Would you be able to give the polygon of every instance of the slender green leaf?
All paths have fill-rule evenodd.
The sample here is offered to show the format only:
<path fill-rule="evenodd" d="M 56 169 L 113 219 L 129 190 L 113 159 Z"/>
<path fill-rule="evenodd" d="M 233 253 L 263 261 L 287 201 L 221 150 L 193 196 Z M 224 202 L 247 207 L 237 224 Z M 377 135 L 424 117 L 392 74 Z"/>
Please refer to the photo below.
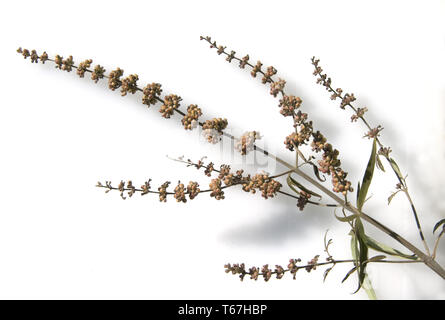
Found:
<path fill-rule="evenodd" d="M 404 181 L 403 175 L 402 174 L 397 164 L 393 158 L 390 158 L 390 162 L 391 166 L 396 174 L 400 181 Z"/>
<path fill-rule="evenodd" d="M 291 177 L 291 174 L 289 174 L 287 180 L 288 185 L 289 185 L 294 192 L 298 193 L 300 192 L 295 191 L 295 189 L 291 187 L 294 186 L 298 187 L 301 190 L 307 193 L 320 198 L 321 200 L 322 196 L 308 189 L 301 184 L 297 181 Z"/>
<path fill-rule="evenodd" d="M 384 255 L 379 255 L 375 256 L 371 258 L 370 257 L 367 261 L 367 263 L 372 262 L 374 262 L 382 260 L 386 258 L 386 256 Z"/>
<path fill-rule="evenodd" d="M 377 251 L 385 253 L 390 255 L 408 259 L 413 260 L 417 260 L 417 258 L 415 255 L 411 255 L 403 253 L 384 244 L 377 241 L 366 235 L 364 235 L 363 239 L 366 245 L 370 248 Z"/>
<path fill-rule="evenodd" d="M 384 166 L 383 165 L 378 154 L 376 156 L 376 164 L 379 169 L 384 172 L 385 172 Z"/>
<path fill-rule="evenodd" d="M 377 300 L 377 297 L 375 292 L 372 286 L 372 284 L 367 274 L 366 273 L 363 285 L 363 289 L 365 290 L 367 294 L 369 299 L 372 300 Z"/>
<path fill-rule="evenodd" d="M 388 206 L 392 200 L 395 196 L 395 195 L 401 191 L 403 190 L 397 190 L 396 192 L 392 193 L 388 199 Z"/>
<path fill-rule="evenodd" d="M 363 239 L 365 236 L 363 225 L 360 219 L 359 218 L 355 220 L 355 231 L 358 244 L 359 253 L 358 257 L 359 263 L 358 267 L 359 285 L 357 289 L 354 293 L 358 292 L 362 286 L 366 275 L 366 262 L 368 259 L 368 247 L 364 241 Z"/>
<path fill-rule="evenodd" d="M 319 181 L 324 182 L 326 181 L 326 177 L 324 175 L 322 179 L 319 171 L 318 166 L 311 162 L 310 162 L 313 167 L 313 170 L 315 175 Z"/>
<path fill-rule="evenodd" d="M 359 210 L 361 210 L 365 201 L 369 187 L 371 183 L 374 171 L 376 159 L 376 139 L 373 140 L 373 145 L 371 153 L 365 173 L 362 182 L 361 187 L 358 193 L 358 197 L 357 206 Z"/>
<path fill-rule="evenodd" d="M 358 217 L 358 215 L 357 214 L 353 214 L 349 216 L 341 217 L 340 217 L 335 214 L 334 214 L 337 220 L 341 221 L 342 222 L 348 222 L 352 221 Z"/>
<path fill-rule="evenodd" d="M 445 218 L 437 222 L 433 229 L 433 234 L 443 223 L 445 229 Z"/>
<path fill-rule="evenodd" d="M 348 272 L 341 282 L 343 283 L 343 282 L 347 280 L 350 275 L 354 273 L 357 269 L 357 267 L 354 267 L 349 271 Z"/>

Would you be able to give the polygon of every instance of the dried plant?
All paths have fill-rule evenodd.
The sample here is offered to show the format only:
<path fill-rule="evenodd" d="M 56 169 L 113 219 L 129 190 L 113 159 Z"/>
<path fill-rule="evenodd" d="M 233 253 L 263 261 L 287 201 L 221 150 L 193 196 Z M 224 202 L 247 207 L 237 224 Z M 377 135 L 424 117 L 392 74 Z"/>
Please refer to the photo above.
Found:
<path fill-rule="evenodd" d="M 281 279 L 289 272 L 295 280 L 298 269 L 303 269 L 309 272 L 323 266 L 328 266 L 323 275 L 324 280 L 337 264 L 349 263 L 353 266 L 345 276 L 343 282 L 353 274 L 357 274 L 358 283 L 356 292 L 362 288 L 374 299 L 375 293 L 369 281 L 366 268 L 369 263 L 422 263 L 445 280 L 445 270 L 435 260 L 440 240 L 445 232 L 445 219 L 441 219 L 433 228 L 433 233 L 438 232 L 432 252 L 425 239 L 418 213 L 411 198 L 406 179 L 395 159 L 391 157 L 391 148 L 383 145 L 379 137 L 383 129 L 381 125 L 371 126 L 365 116 L 368 108 L 355 106 L 356 98 L 353 93 L 346 93 L 340 88 L 334 89 L 331 78 L 326 75 L 315 57 L 311 59 L 317 83 L 326 88 L 332 100 L 340 100 L 340 109 L 350 108 L 352 112 L 351 122 L 361 121 L 368 129 L 363 136 L 371 140 L 371 153 L 362 179 L 355 191 L 342 166 L 339 151 L 334 147 L 301 109 L 303 102 L 301 98 L 285 92 L 286 81 L 276 77 L 277 71 L 273 66 L 264 67 L 261 61 L 251 62 L 249 54 L 239 58 L 234 51 L 227 51 L 225 46 L 219 45 L 209 37 L 200 36 L 219 55 L 223 55 L 229 63 L 236 62 L 241 69 L 248 69 L 252 77 L 260 79 L 262 84 L 269 86 L 270 94 L 278 100 L 279 113 L 292 121 L 292 130 L 284 140 L 285 148 L 295 153 L 296 163 L 287 162 L 255 144 L 261 136 L 258 131 L 247 132 L 238 138 L 226 132 L 228 121 L 224 118 L 200 120 L 203 116 L 203 110 L 194 103 L 182 108 L 182 98 L 175 94 L 163 95 L 162 85 L 154 82 L 143 87 L 138 85 L 139 76 L 133 73 L 124 78 L 124 70 L 117 68 L 107 74 L 105 68 L 99 65 L 92 66 L 92 60 L 88 59 L 75 65 L 73 57 L 63 58 L 60 54 L 51 59 L 45 51 L 39 56 L 36 51 L 19 48 L 18 52 L 33 63 L 50 61 L 60 70 L 69 72 L 76 70 L 77 75 L 82 78 L 88 73 L 95 83 L 105 78 L 111 90 L 120 90 L 122 96 L 139 92 L 143 95 L 140 101 L 148 107 L 159 103 L 161 116 L 168 119 L 176 113 L 183 117 L 181 123 L 186 131 L 200 127 L 208 143 L 217 143 L 223 138 L 233 140 L 236 149 L 243 157 L 254 150 L 274 160 L 286 168 L 284 172 L 273 175 L 262 172 L 248 175 L 242 170 L 233 170 L 229 164 L 216 165 L 204 157 L 196 161 L 180 157 L 173 160 L 202 171 L 210 180 L 207 188 L 200 186 L 197 181 L 179 182 L 173 188 L 169 180 L 156 187 L 152 187 L 152 180 L 145 181 L 138 187 L 131 181 L 121 181 L 116 185 L 110 181 L 98 182 L 97 187 L 105 189 L 105 192 L 118 191 L 123 200 L 138 193 L 142 195 L 156 194 L 161 202 L 166 202 L 169 197 L 184 203 L 205 192 L 217 200 L 225 199 L 225 188 L 240 186 L 244 192 L 254 193 L 259 192 L 263 198 L 268 199 L 279 195 L 293 198 L 300 211 L 308 205 L 331 207 L 342 212 L 341 217 L 334 213 L 338 220 L 350 226 L 352 259 L 335 259 L 328 250 L 333 241 L 324 237 L 325 261 L 321 260 L 318 254 L 304 264 L 300 258 L 292 258 L 286 267 L 278 265 L 271 269 L 268 264 L 261 267 L 246 267 L 244 263 L 225 265 L 226 272 L 239 275 L 241 281 L 247 276 L 254 280 L 262 277 L 266 282 L 273 277 Z M 397 194 L 403 193 L 409 202 L 424 250 L 420 249 L 397 233 L 375 219 L 364 211 L 367 195 L 376 167 L 382 171 L 387 172 L 380 158 L 384 158 L 397 179 L 396 190 L 387 199 L 388 205 Z M 406 253 L 390 247 L 369 236 L 365 231 L 363 222 L 368 223 L 395 240 L 406 249 Z M 302 171 L 301 166 L 311 167 L 313 176 Z M 285 191 L 279 179 L 284 177 L 289 190 Z M 326 195 L 332 203 L 322 202 L 320 193 Z M 302 146 L 308 146 L 312 152 L 304 155 Z M 330 176 L 331 186 L 326 185 L 326 175 Z M 378 255 L 371 255 L 371 250 L 376 251 Z M 355 192 L 355 200 L 350 199 Z M 393 261 L 386 256 L 394 256 Z"/>

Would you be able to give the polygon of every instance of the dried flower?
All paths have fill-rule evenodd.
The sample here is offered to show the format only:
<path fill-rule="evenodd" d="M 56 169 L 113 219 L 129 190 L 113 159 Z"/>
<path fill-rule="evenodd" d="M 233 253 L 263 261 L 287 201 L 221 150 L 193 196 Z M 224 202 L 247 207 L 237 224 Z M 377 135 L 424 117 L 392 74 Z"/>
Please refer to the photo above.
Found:
<path fill-rule="evenodd" d="M 40 61 L 42 62 L 43 65 L 48 59 L 48 55 L 45 50 L 40 57 Z"/>
<path fill-rule="evenodd" d="M 174 197 L 177 201 L 178 202 L 183 202 L 183 203 L 187 202 L 187 200 L 185 196 L 185 188 L 184 184 L 183 184 L 179 181 L 177 186 L 175 187 L 174 192 Z"/>
<path fill-rule="evenodd" d="M 220 200 L 225 198 L 224 195 L 224 191 L 222 191 L 221 186 L 221 179 L 217 178 L 218 179 L 212 179 L 210 184 L 209 186 L 212 191 L 210 195 L 211 197 L 215 197 L 216 200 Z"/>
<path fill-rule="evenodd" d="M 237 140 L 235 144 L 235 149 L 241 153 L 242 155 L 246 155 L 248 152 L 253 150 L 255 141 L 261 139 L 260 133 L 256 131 L 249 131 L 251 132 L 246 132 L 238 139 Z"/>
<path fill-rule="evenodd" d="M 96 84 L 100 79 L 104 78 L 105 71 L 106 71 L 102 66 L 98 65 L 96 65 L 92 73 L 91 78 L 93 80 L 94 80 Z"/>
<path fill-rule="evenodd" d="M 62 60 L 62 65 L 60 69 L 68 72 L 72 71 L 73 65 L 74 65 L 73 56 L 70 55 L 67 59 Z"/>
<path fill-rule="evenodd" d="M 158 189 L 159 193 L 159 201 L 162 202 L 166 202 L 167 200 L 167 189 L 171 182 L 167 181 L 161 185 Z"/>
<path fill-rule="evenodd" d="M 345 95 L 342 100 L 340 104 L 340 108 L 345 109 L 346 104 L 347 105 L 350 105 L 352 102 L 356 100 L 353 93 L 349 94 L 345 94 Z"/>
<path fill-rule="evenodd" d="M 132 74 L 122 80 L 121 83 L 121 96 L 124 96 L 129 92 L 133 94 L 138 90 L 137 83 L 137 82 L 139 79 L 137 74 Z"/>
<path fill-rule="evenodd" d="M 187 114 L 185 115 L 181 121 L 183 125 L 186 130 L 190 130 L 196 128 L 198 124 L 198 120 L 202 113 L 201 109 L 196 105 L 193 104 L 188 106 L 187 110 Z"/>
<path fill-rule="evenodd" d="M 142 191 L 141 194 L 142 195 L 144 195 L 149 193 L 151 188 L 150 181 L 151 183 L 151 179 L 150 179 L 144 183 L 145 184 L 141 186 Z"/>
<path fill-rule="evenodd" d="M 171 94 L 164 97 L 164 103 L 161 107 L 159 111 L 165 119 L 166 118 L 170 118 L 174 113 L 175 109 L 177 109 L 180 105 L 180 101 L 182 101 L 182 98 L 174 94 Z"/>
<path fill-rule="evenodd" d="M 261 69 L 263 64 L 259 61 L 257 61 L 257 64 L 252 68 L 251 73 L 252 77 L 256 77 L 258 72 L 262 73 L 262 70 Z"/>
<path fill-rule="evenodd" d="M 31 63 L 38 63 L 39 56 L 37 54 L 36 50 L 32 50 L 31 53 L 30 57 L 31 61 Z"/>
<path fill-rule="evenodd" d="M 143 90 L 143 92 L 142 103 L 147 105 L 148 106 L 156 104 L 162 92 L 161 85 L 162 84 L 156 83 L 153 83 L 146 85 Z"/>
<path fill-rule="evenodd" d="M 108 85 L 109 89 L 113 90 L 113 91 L 119 88 L 121 85 L 120 77 L 123 75 L 124 71 L 123 69 L 117 68 L 117 69 L 110 72 L 108 80 Z"/>
<path fill-rule="evenodd" d="M 190 181 L 187 187 L 187 193 L 189 194 L 189 198 L 192 200 L 198 195 L 201 190 L 199 188 L 199 184 L 196 182 L 194 182 Z"/>
<path fill-rule="evenodd" d="M 357 109 L 355 114 L 351 116 L 351 122 L 355 122 L 356 121 L 360 118 L 364 116 L 365 112 L 369 111 L 368 110 L 365 106 L 364 108 L 359 108 Z"/>
<path fill-rule="evenodd" d="M 283 93 L 283 90 L 285 86 L 286 82 L 285 80 L 279 78 L 279 80 L 271 83 L 270 88 L 270 94 L 276 97 L 280 92 Z"/>
<path fill-rule="evenodd" d="M 244 56 L 240 61 L 239 64 L 240 69 L 241 67 L 243 70 L 248 63 L 249 59 L 249 55 Z"/>
<path fill-rule="evenodd" d="M 363 137 L 367 137 L 368 139 L 372 139 L 377 137 L 381 134 L 378 133 L 383 130 L 383 126 L 382 128 L 381 125 L 376 126 L 378 127 L 373 128 L 366 133 Z"/>
<path fill-rule="evenodd" d="M 281 108 L 280 113 L 284 116 L 293 116 L 296 109 L 300 107 L 302 103 L 302 100 L 298 97 L 293 96 L 293 95 L 290 96 L 284 95 L 282 99 L 279 102 L 279 107 Z"/>
<path fill-rule="evenodd" d="M 85 73 L 91 65 L 92 61 L 92 59 L 88 59 L 80 63 L 79 64 L 79 65 L 76 72 L 79 77 L 83 78 L 85 74 Z"/>

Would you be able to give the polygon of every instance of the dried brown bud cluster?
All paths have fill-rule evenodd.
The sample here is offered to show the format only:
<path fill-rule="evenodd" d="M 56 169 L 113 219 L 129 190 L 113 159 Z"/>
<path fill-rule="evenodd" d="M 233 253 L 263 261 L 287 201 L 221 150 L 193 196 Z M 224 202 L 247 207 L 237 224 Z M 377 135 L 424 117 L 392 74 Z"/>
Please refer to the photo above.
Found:
<path fill-rule="evenodd" d="M 249 177 L 248 181 L 243 184 L 243 190 L 247 192 L 256 193 L 256 188 L 261 192 L 262 196 L 266 199 L 274 197 L 279 190 L 281 189 L 282 185 L 281 183 L 271 178 L 270 178 L 268 174 L 256 174 L 251 178 Z"/>
<path fill-rule="evenodd" d="M 382 125 L 378 125 L 378 126 L 369 130 L 364 136 L 365 137 L 369 138 L 367 139 L 372 139 L 378 137 L 383 129 L 384 128 L 380 126 Z"/>
<path fill-rule="evenodd" d="M 368 109 L 365 107 L 363 108 L 359 108 L 357 109 L 355 114 L 351 116 L 351 122 L 354 122 L 358 120 L 358 119 L 363 117 L 366 111 L 367 113 Z"/>
<path fill-rule="evenodd" d="M 304 208 L 306 205 L 308 201 L 311 196 L 310 194 L 302 190 L 300 192 L 299 200 L 298 198 L 297 206 L 300 210 L 300 211 L 304 210 Z"/>
<path fill-rule="evenodd" d="M 296 109 L 297 109 L 301 106 L 302 102 L 301 98 L 290 95 L 291 96 L 284 95 L 282 99 L 279 101 L 280 113 L 284 116 L 294 116 Z"/>
<path fill-rule="evenodd" d="M 84 61 L 80 63 L 79 64 L 79 65 L 76 72 L 79 77 L 83 78 L 85 74 L 85 73 L 90 67 L 92 63 L 92 59 L 89 59 Z"/>
<path fill-rule="evenodd" d="M 174 94 L 171 94 L 164 97 L 164 103 L 161 107 L 159 111 L 162 115 L 163 117 L 168 119 L 169 118 L 173 115 L 175 110 L 179 108 L 180 104 L 180 101 L 182 101 L 182 98 Z"/>
<path fill-rule="evenodd" d="M 108 80 L 108 85 L 109 89 L 113 90 L 113 91 L 119 88 L 121 85 L 120 77 L 123 76 L 124 70 L 117 68 L 117 69 L 110 72 Z"/>
<path fill-rule="evenodd" d="M 198 120 L 202 113 L 201 109 L 196 105 L 193 104 L 187 107 L 187 114 L 185 115 L 181 121 L 183 125 L 186 130 L 190 130 L 196 128 L 198 125 Z"/>
<path fill-rule="evenodd" d="M 280 93 L 284 94 L 283 93 L 283 92 L 286 82 L 285 80 L 279 78 L 279 80 L 271 83 L 270 88 L 270 94 L 274 96 L 275 97 Z"/>
<path fill-rule="evenodd" d="M 142 103 L 148 106 L 156 104 L 162 92 L 161 85 L 162 84 L 156 83 L 150 83 L 152 84 L 148 84 L 144 87 L 143 92 Z"/>
<path fill-rule="evenodd" d="M 103 79 L 105 75 L 105 71 L 106 71 L 102 66 L 98 65 L 97 64 L 94 68 L 93 73 L 92 71 L 91 79 L 95 81 L 96 84 L 100 79 Z"/>
<path fill-rule="evenodd" d="M 241 153 L 242 155 L 246 155 L 248 152 L 253 150 L 255 141 L 261 139 L 260 133 L 256 131 L 252 131 L 250 132 L 246 132 L 238 139 L 237 140 L 235 144 L 235 149 Z"/>
<path fill-rule="evenodd" d="M 216 143 L 219 141 L 220 137 L 222 134 L 224 129 L 227 127 L 228 123 L 227 119 L 218 118 L 214 118 L 211 120 L 207 120 L 202 126 L 203 130 L 203 134 L 208 142 L 212 143 Z"/>
<path fill-rule="evenodd" d="M 167 189 L 171 182 L 167 181 L 161 185 L 158 189 L 159 193 L 159 201 L 162 202 L 166 202 L 167 200 Z"/>
<path fill-rule="evenodd" d="M 121 87 L 121 96 L 125 96 L 129 92 L 133 94 L 138 90 L 137 83 L 137 82 L 139 79 L 137 74 L 132 74 L 122 80 Z"/>

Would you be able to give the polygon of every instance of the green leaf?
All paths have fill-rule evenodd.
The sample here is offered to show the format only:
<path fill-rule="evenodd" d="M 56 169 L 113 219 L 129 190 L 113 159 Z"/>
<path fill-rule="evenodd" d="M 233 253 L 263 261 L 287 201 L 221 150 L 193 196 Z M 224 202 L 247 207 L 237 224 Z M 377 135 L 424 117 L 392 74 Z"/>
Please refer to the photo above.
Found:
<path fill-rule="evenodd" d="M 358 269 L 359 277 L 359 286 L 356 292 L 360 289 L 363 283 L 364 279 L 366 275 L 366 262 L 364 262 L 368 260 L 368 247 L 363 240 L 365 236 L 363 225 L 360 219 L 356 219 L 355 223 L 357 238 L 359 246 L 359 265 Z"/>
<path fill-rule="evenodd" d="M 298 187 L 301 190 L 307 193 L 320 198 L 321 200 L 322 196 L 308 189 L 301 184 L 290 176 L 292 175 L 290 173 L 287 178 L 287 182 L 290 188 L 295 192 L 299 194 L 299 192 L 295 189 L 292 187 L 294 186 Z"/>
<path fill-rule="evenodd" d="M 357 214 L 353 214 L 349 216 L 341 217 L 337 216 L 334 212 L 334 214 L 337 220 L 341 221 L 342 222 L 348 222 L 352 221 L 358 217 L 358 215 Z"/>
<path fill-rule="evenodd" d="M 376 156 L 376 164 L 379 169 L 384 172 L 385 172 L 384 166 L 383 165 L 378 154 Z"/>
<path fill-rule="evenodd" d="M 414 255 L 410 255 L 403 253 L 384 244 L 377 241 L 366 235 L 364 235 L 363 239 L 366 245 L 370 248 L 377 251 L 385 253 L 391 255 L 412 260 L 417 260 L 417 257 Z"/>
<path fill-rule="evenodd" d="M 376 159 L 376 139 L 373 140 L 373 145 L 370 158 L 369 159 L 367 167 L 364 175 L 363 178 L 360 190 L 358 191 L 358 195 L 357 206 L 359 210 L 361 210 L 365 201 L 369 187 L 371 183 L 374 171 Z"/>
<path fill-rule="evenodd" d="M 372 300 L 377 300 L 377 297 L 375 292 L 373 288 L 370 280 L 367 274 L 366 273 L 363 285 L 363 289 L 365 290 L 367 294 L 369 299 Z"/>
<path fill-rule="evenodd" d="M 391 194 L 389 198 L 388 196 L 388 206 L 392 200 L 395 196 L 395 195 L 401 191 L 403 190 L 397 190 L 397 191 Z"/>
<path fill-rule="evenodd" d="M 403 176 L 397 164 L 393 158 L 390 158 L 390 163 L 393 170 L 396 174 L 399 179 L 399 180 L 403 182 L 404 180 Z"/>
<path fill-rule="evenodd" d="M 443 223 L 444 227 L 445 230 L 445 218 L 437 222 L 433 229 L 433 234 Z"/>
<path fill-rule="evenodd" d="M 343 283 L 343 282 L 347 280 L 349 276 L 357 270 L 357 267 L 354 267 L 349 271 L 348 272 L 341 282 Z"/>

